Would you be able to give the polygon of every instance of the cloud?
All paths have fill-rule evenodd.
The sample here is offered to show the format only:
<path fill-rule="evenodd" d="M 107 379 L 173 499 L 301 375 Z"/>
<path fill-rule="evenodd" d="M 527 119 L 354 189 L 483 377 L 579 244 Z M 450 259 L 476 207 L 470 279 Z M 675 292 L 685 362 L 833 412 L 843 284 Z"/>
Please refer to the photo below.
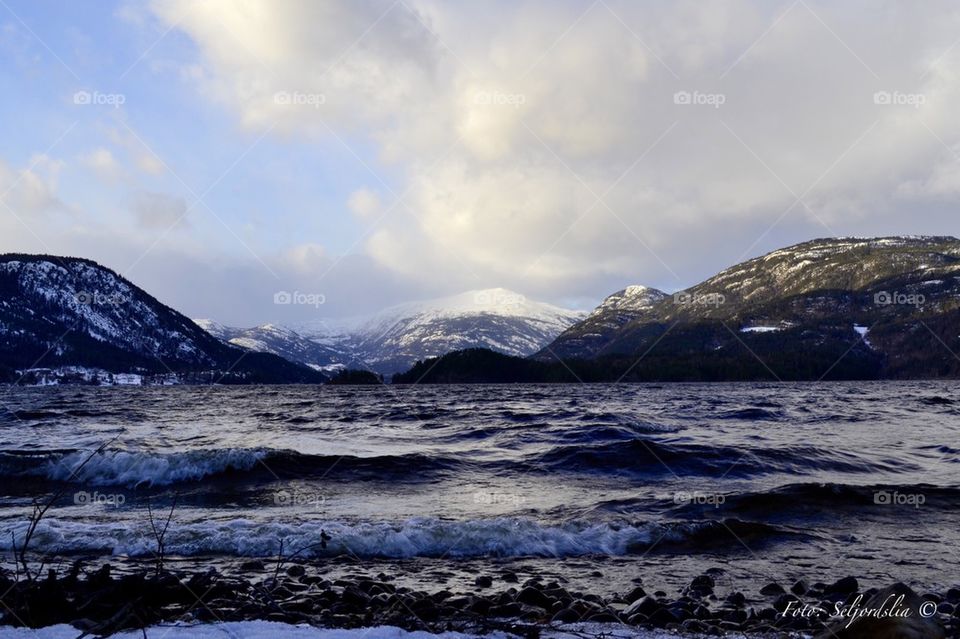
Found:
<path fill-rule="evenodd" d="M 347 203 L 349 208 L 353 214 L 362 219 L 370 219 L 380 212 L 382 204 L 379 195 L 375 192 L 365 188 L 354 191 L 350 196 Z"/>
<path fill-rule="evenodd" d="M 188 211 L 186 201 L 182 198 L 148 191 L 140 190 L 134 194 L 132 208 L 137 223 L 143 228 L 164 230 L 176 226 L 182 229 L 187 226 L 186 216 Z"/>
<path fill-rule="evenodd" d="M 242 125 L 305 136 L 320 146 L 359 130 L 377 145 L 380 161 L 400 165 L 410 177 L 402 215 L 389 216 L 366 243 L 369 254 L 388 267 L 424 277 L 448 278 L 452 272 L 493 283 L 521 275 L 530 287 L 550 291 L 594 285 L 598 276 L 613 280 L 686 279 L 706 270 L 703 256 L 689 254 L 684 248 L 737 227 L 745 236 L 725 239 L 746 251 L 786 214 L 802 230 L 798 240 L 863 228 L 871 216 L 888 219 L 891 195 L 912 192 L 899 184 L 918 182 L 942 191 L 955 178 L 942 166 L 943 140 L 954 145 L 960 133 L 957 67 L 960 49 L 951 49 L 959 12 L 885 10 L 888 18 L 864 21 L 856 7 L 811 3 L 777 9 L 759 2 L 639 4 L 499 3 L 486 11 L 436 2 L 245 2 L 243 10 L 228 10 L 228 0 L 196 6 L 185 1 L 154 5 L 158 16 L 188 33 L 200 50 L 204 93 L 236 113 Z M 348 201 L 353 214 L 368 218 L 380 206 L 373 194 L 359 188 Z M 922 105 L 877 101 L 876 92 L 925 97 Z M 911 213 L 946 223 L 938 211 Z M 831 204 L 846 202 L 847 215 Z"/>
<path fill-rule="evenodd" d="M 64 163 L 41 154 L 32 156 L 29 167 L 17 170 L 0 158 L 0 212 L 3 218 L 7 218 L 11 215 L 27 223 L 39 215 L 65 209 L 58 195 L 58 178 Z"/>
<path fill-rule="evenodd" d="M 88 153 L 81 157 L 81 162 L 90 168 L 101 178 L 107 181 L 116 181 L 122 176 L 122 169 L 110 150 L 100 147 Z"/>

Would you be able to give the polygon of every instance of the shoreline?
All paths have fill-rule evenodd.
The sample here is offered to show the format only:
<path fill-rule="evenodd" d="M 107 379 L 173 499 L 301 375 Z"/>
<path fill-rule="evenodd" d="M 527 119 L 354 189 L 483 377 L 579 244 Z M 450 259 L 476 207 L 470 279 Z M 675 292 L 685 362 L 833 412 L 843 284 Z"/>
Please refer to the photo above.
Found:
<path fill-rule="evenodd" d="M 500 632 L 522 637 L 559 636 L 570 623 L 636 629 L 636 636 L 662 631 L 677 636 L 817 636 L 838 620 L 826 614 L 788 614 L 801 609 L 829 611 L 845 606 L 850 616 L 890 584 L 874 584 L 866 589 L 852 576 L 830 583 L 798 581 L 794 584 L 758 583 L 749 593 L 718 587 L 709 569 L 672 596 L 638 577 L 632 590 L 608 595 L 569 589 L 552 577 L 522 577 L 510 572 L 477 575 L 472 588 L 425 590 L 398 585 L 395 574 L 364 575 L 361 564 L 351 576 L 330 579 L 313 564 L 254 560 L 245 562 L 242 576 L 224 574 L 214 567 L 198 570 L 123 568 L 108 563 L 77 561 L 48 569 L 32 582 L 5 571 L 0 578 L 1 626 L 41 628 L 67 624 L 84 633 L 103 635 L 155 626 L 245 622 L 271 622 L 331 629 L 353 629 L 385 626 L 434 634 L 452 632 L 475 636 Z M 936 614 L 930 615 L 945 628 L 948 636 L 960 636 L 960 588 L 924 594 L 917 601 L 934 601 Z"/>

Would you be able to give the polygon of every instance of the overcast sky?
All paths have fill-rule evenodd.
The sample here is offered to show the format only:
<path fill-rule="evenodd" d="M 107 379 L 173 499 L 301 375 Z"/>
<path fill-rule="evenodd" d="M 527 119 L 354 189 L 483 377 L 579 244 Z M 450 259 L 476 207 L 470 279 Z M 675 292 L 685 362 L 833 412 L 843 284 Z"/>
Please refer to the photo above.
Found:
<path fill-rule="evenodd" d="M 960 6 L 953 2 L 585 1 L 174 0 L 148 3 L 0 0 L 0 251 L 46 252 L 95 258 L 188 315 L 239 325 L 366 313 L 399 302 L 497 286 L 565 306 L 587 307 L 630 283 L 676 291 L 738 261 L 805 239 L 837 235 L 958 234 L 960 181 Z M 312 294 L 324 304 L 276 305 L 278 291 Z"/>

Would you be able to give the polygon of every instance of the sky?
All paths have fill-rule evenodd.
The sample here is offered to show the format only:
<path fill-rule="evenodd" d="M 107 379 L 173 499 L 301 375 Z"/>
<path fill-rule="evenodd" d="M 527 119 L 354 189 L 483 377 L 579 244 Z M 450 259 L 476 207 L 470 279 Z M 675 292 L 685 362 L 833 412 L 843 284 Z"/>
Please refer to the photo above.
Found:
<path fill-rule="evenodd" d="M 0 0 L 0 250 L 90 257 L 120 273 L 182 313 L 239 326 L 366 314 L 397 303 L 495 287 L 571 308 L 589 308 L 626 285 L 642 284 L 672 291 L 691 286 L 732 264 L 793 243 L 831 236 L 959 235 L 960 165 L 960 6 L 952 2 L 917 2 L 518 0 L 158 0 L 151 2 Z"/>

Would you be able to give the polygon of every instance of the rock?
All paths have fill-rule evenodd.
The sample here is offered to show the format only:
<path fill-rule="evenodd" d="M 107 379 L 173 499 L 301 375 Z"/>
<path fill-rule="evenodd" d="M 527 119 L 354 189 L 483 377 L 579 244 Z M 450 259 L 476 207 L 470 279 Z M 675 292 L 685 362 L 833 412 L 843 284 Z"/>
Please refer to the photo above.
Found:
<path fill-rule="evenodd" d="M 801 579 L 794 583 L 790 590 L 794 594 L 798 596 L 803 596 L 809 591 L 809 587 L 806 581 Z"/>
<path fill-rule="evenodd" d="M 661 608 L 661 604 L 654 599 L 648 596 L 646 596 L 631 604 L 621 615 L 625 618 L 629 618 L 639 613 L 647 617 L 651 615 L 657 610 Z"/>
<path fill-rule="evenodd" d="M 518 583 L 519 580 L 517 575 L 513 572 L 506 572 L 501 577 L 504 582 L 509 583 Z"/>
<path fill-rule="evenodd" d="M 551 609 L 554 600 L 547 596 L 543 592 L 532 587 L 528 587 L 523 589 L 517 594 L 516 601 L 520 603 L 535 606 L 546 609 Z"/>
<path fill-rule="evenodd" d="M 690 588 L 701 590 L 713 590 L 715 583 L 714 579 L 708 575 L 701 575 L 694 578 L 690 584 Z"/>
<path fill-rule="evenodd" d="M 523 606 L 515 602 L 491 607 L 488 612 L 488 616 L 495 618 L 506 618 L 517 617 L 521 615 L 523 611 Z"/>
<path fill-rule="evenodd" d="M 742 593 L 738 592 L 733 592 L 727 597 L 725 601 L 729 604 L 735 607 L 740 608 L 744 606 L 746 602 L 746 598 Z"/>
<path fill-rule="evenodd" d="M 688 619 L 682 622 L 681 626 L 684 631 L 688 633 L 705 633 L 708 628 L 707 624 L 696 619 Z"/>
<path fill-rule="evenodd" d="M 778 596 L 782 595 L 786 592 L 783 587 L 776 583 L 772 582 L 760 589 L 760 594 L 767 596 Z"/>
<path fill-rule="evenodd" d="M 850 576 L 841 579 L 826 587 L 825 592 L 827 594 L 834 594 L 849 595 L 855 593 L 859 590 L 859 581 L 854 577 Z"/>
<path fill-rule="evenodd" d="M 246 571 L 263 571 L 265 568 L 265 563 L 259 560 L 250 560 L 244 562 L 240 564 L 240 569 Z"/>
<path fill-rule="evenodd" d="M 664 628 L 669 624 L 679 624 L 681 620 L 670 610 L 666 608 L 659 608 L 652 613 L 649 618 L 650 623 L 656 627 Z"/>
<path fill-rule="evenodd" d="M 960 588 L 950 588 L 946 594 L 946 600 L 951 603 L 955 604 L 960 603 Z"/>
<path fill-rule="evenodd" d="M 477 576 L 474 582 L 475 586 L 479 588 L 486 588 L 491 587 L 493 583 L 493 579 L 489 576 Z"/>
<path fill-rule="evenodd" d="M 628 603 L 633 603 L 638 600 L 646 596 L 646 592 L 641 586 L 637 586 L 626 595 L 624 596 L 624 600 Z"/>
<path fill-rule="evenodd" d="M 551 621 L 555 623 L 574 623 L 580 621 L 580 616 L 576 611 L 571 608 L 564 608 L 558 612 L 552 617 Z"/>
<path fill-rule="evenodd" d="M 472 604 L 470 606 L 470 611 L 476 613 L 483 615 L 487 614 L 493 606 L 493 602 L 483 597 L 474 597 Z"/>
<path fill-rule="evenodd" d="M 305 568 L 301 565 L 295 564 L 289 567 L 286 571 L 287 575 L 294 578 L 298 578 L 304 576 L 306 572 Z"/>
<path fill-rule="evenodd" d="M 773 604 L 773 608 L 782 613 L 788 606 L 790 602 L 799 603 L 800 600 L 793 594 L 785 593 L 776 598 Z"/>
<path fill-rule="evenodd" d="M 849 618 L 841 619 L 826 629 L 816 639 L 945 639 L 946 633 L 935 617 L 923 618 L 929 612 L 925 607 L 925 602 L 911 589 L 900 582 L 879 592 L 862 604 L 862 609 L 883 609 L 894 613 L 885 617 L 861 616 L 850 624 Z M 910 616 L 901 616 L 908 610 Z"/>

